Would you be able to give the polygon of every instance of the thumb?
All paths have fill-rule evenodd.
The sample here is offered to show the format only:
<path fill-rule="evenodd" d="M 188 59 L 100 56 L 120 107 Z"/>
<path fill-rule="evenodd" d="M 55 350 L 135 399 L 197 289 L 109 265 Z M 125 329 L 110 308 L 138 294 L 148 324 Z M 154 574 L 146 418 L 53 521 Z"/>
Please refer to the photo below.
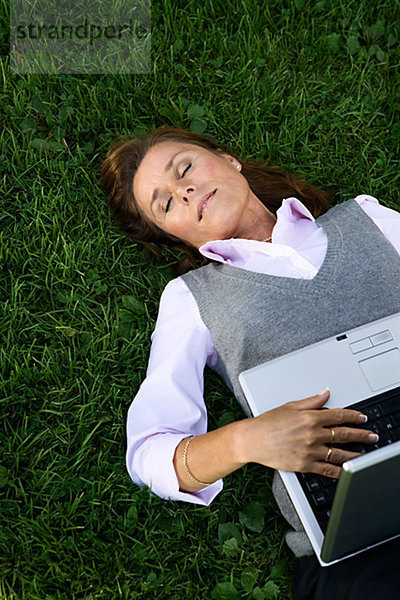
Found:
<path fill-rule="evenodd" d="M 330 391 L 328 387 L 322 389 L 319 393 L 314 396 L 309 397 L 298 401 L 294 401 L 293 403 L 298 409 L 302 410 L 317 409 L 322 407 L 328 400 L 330 396 Z"/>

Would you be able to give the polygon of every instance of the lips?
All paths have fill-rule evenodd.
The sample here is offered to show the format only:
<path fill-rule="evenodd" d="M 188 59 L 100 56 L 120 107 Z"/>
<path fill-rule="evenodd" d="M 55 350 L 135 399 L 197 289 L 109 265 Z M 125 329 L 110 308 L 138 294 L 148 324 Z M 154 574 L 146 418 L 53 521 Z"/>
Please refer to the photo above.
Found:
<path fill-rule="evenodd" d="M 205 195 L 200 201 L 198 207 L 198 215 L 199 221 L 201 221 L 205 209 L 210 198 L 214 195 L 217 190 L 216 189 L 211 192 L 210 193 Z"/>

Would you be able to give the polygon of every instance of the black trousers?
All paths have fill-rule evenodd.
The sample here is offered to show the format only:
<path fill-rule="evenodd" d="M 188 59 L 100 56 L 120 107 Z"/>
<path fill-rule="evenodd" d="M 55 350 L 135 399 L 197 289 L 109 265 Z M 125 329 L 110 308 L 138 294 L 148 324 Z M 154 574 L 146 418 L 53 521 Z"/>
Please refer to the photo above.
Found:
<path fill-rule="evenodd" d="M 400 537 L 389 542 L 328 567 L 321 567 L 315 556 L 303 557 L 298 560 L 294 574 L 292 591 L 294 600 L 396 600 L 400 598 Z"/>

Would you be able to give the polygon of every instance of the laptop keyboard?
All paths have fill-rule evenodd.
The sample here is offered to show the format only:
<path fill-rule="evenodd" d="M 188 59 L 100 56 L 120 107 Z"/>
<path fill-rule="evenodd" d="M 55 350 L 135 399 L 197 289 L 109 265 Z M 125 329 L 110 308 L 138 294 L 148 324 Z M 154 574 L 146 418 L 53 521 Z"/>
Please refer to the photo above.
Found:
<path fill-rule="evenodd" d="M 361 425 L 351 425 L 351 427 L 367 429 L 379 434 L 379 441 L 375 444 L 348 443 L 344 444 L 332 444 L 336 447 L 356 452 L 366 453 L 400 440 L 400 386 L 387 392 L 380 394 L 346 407 L 360 411 L 368 416 L 368 421 Z M 338 480 L 310 473 L 295 473 L 307 497 L 323 533 L 326 531 Z"/>

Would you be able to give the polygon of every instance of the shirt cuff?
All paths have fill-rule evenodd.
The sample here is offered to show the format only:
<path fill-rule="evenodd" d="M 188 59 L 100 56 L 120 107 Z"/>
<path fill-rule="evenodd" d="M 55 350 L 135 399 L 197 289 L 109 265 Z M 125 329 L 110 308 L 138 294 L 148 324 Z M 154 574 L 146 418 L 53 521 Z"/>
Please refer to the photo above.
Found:
<path fill-rule="evenodd" d="M 179 484 L 173 463 L 173 459 L 176 448 L 183 438 L 189 437 L 187 433 L 177 434 L 164 433 L 148 438 L 135 452 L 132 458 L 127 451 L 127 465 L 128 471 L 133 481 L 139 485 L 148 485 L 153 493 L 162 498 L 183 501 L 201 505 L 209 505 L 212 501 L 223 488 L 222 478 L 196 493 L 183 492 L 179 490 Z"/>

